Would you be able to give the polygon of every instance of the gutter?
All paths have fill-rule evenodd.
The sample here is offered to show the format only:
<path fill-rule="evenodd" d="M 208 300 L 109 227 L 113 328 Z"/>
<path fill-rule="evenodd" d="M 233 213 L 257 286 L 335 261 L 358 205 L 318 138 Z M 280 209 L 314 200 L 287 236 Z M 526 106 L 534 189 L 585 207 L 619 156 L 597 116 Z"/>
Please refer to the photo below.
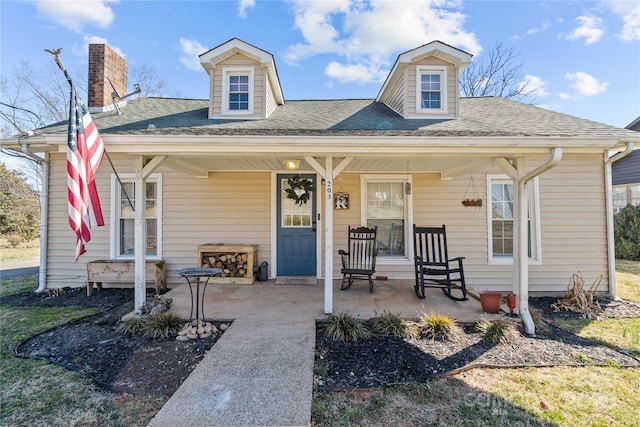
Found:
<path fill-rule="evenodd" d="M 50 165 L 48 153 L 45 153 L 45 158 L 38 156 L 30 150 L 28 144 L 19 139 L 19 143 L 23 153 L 31 159 L 39 163 L 43 167 L 42 176 L 40 202 L 41 213 L 39 231 L 40 229 L 40 255 L 39 270 L 38 287 L 35 292 L 44 292 L 47 284 L 47 256 L 48 234 L 49 176 Z"/>
<path fill-rule="evenodd" d="M 616 285 L 615 268 L 615 247 L 614 224 L 613 214 L 612 191 L 612 164 L 630 154 L 634 148 L 634 142 L 627 142 L 625 150 L 617 153 L 609 157 L 607 152 L 604 153 L 605 159 L 604 165 L 605 183 L 606 225 L 607 247 L 609 290 L 609 295 L 612 299 L 616 298 L 617 289 Z"/>
<path fill-rule="evenodd" d="M 526 211 L 527 203 L 525 187 L 527 183 L 536 177 L 555 167 L 560 161 L 562 157 L 563 151 L 561 147 L 554 147 L 552 151 L 550 158 L 544 163 L 517 180 L 518 189 L 519 219 L 519 242 L 518 257 L 517 261 L 518 265 L 518 304 L 520 308 L 519 312 L 524 324 L 526 333 L 530 335 L 535 335 L 535 326 L 528 307 L 529 290 L 528 277 L 528 253 L 527 248 L 528 244 L 527 233 L 527 222 L 523 218 Z"/>

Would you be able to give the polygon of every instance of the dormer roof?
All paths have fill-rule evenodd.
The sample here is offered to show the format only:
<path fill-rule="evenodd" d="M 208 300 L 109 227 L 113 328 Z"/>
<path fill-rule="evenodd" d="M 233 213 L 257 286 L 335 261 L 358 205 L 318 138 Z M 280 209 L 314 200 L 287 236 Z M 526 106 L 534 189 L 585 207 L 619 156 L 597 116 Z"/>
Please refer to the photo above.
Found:
<path fill-rule="evenodd" d="M 237 38 L 233 38 L 219 45 L 200 55 L 199 54 L 200 63 L 209 75 L 217 64 L 238 53 L 246 56 L 260 63 L 262 67 L 266 68 L 272 87 L 277 104 L 284 104 L 284 99 L 275 63 L 274 56 L 270 53 Z"/>
<path fill-rule="evenodd" d="M 437 40 L 400 54 L 396 60 L 375 101 L 380 102 L 385 93 L 394 82 L 402 77 L 401 70 L 407 65 L 418 62 L 423 59 L 432 56 L 452 64 L 460 71 L 470 64 L 473 55 Z"/>

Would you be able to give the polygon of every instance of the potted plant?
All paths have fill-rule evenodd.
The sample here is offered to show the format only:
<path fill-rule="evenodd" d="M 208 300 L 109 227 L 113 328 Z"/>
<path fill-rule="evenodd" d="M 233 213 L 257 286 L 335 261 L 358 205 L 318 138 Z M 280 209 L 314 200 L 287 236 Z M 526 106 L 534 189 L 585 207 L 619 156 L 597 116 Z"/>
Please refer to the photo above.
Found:
<path fill-rule="evenodd" d="M 482 307 L 483 311 L 487 313 L 494 313 L 492 314 L 499 313 L 503 295 L 502 292 L 485 290 L 479 292 L 480 300 Z"/>

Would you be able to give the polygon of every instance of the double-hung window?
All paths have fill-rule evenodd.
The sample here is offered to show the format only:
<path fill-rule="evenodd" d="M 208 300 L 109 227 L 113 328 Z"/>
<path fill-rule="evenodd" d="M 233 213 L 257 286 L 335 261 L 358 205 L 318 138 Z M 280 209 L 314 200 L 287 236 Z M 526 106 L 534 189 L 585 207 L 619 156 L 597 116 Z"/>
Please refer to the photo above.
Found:
<path fill-rule="evenodd" d="M 253 69 L 242 67 L 228 67 L 223 69 L 223 92 L 224 96 L 223 103 L 223 113 L 228 115 L 239 114 L 249 114 L 253 112 Z"/>
<path fill-rule="evenodd" d="M 411 222 L 409 205 L 411 201 L 410 196 L 404 193 L 405 185 L 408 181 L 407 176 L 384 175 L 361 175 L 362 197 L 362 224 L 372 228 L 377 226 L 378 260 L 382 262 L 393 263 L 393 260 L 402 261 L 407 260 L 409 250 L 407 242 L 408 227 Z"/>
<path fill-rule="evenodd" d="M 132 175 L 121 175 L 122 187 L 116 178 L 112 176 L 112 194 L 111 255 L 112 259 L 125 259 L 134 257 L 135 237 L 135 217 L 134 213 L 135 201 L 135 183 Z M 161 186 L 161 174 L 152 174 L 146 181 L 144 206 L 146 222 L 146 256 L 153 259 L 162 257 L 161 215 L 162 209 Z"/>
<path fill-rule="evenodd" d="M 489 201 L 488 206 L 489 264 L 509 263 L 513 262 L 514 244 L 514 196 L 513 183 L 508 177 L 501 175 L 488 175 L 487 180 Z M 527 208 L 528 254 L 530 262 L 540 262 L 541 258 L 538 199 L 538 181 L 535 177 L 526 187 L 528 204 Z"/>
<path fill-rule="evenodd" d="M 416 85 L 417 91 L 416 95 L 417 103 L 416 108 L 418 112 L 437 113 L 443 113 L 447 111 L 446 102 L 447 98 L 446 89 L 446 67 L 426 66 L 418 66 L 416 69 Z"/>

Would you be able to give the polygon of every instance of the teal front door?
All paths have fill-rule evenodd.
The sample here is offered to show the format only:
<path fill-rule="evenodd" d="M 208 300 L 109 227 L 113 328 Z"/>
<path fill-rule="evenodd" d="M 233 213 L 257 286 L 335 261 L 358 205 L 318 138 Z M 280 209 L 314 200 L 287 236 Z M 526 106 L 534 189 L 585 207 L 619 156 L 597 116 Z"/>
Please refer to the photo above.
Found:
<path fill-rule="evenodd" d="M 311 194 L 308 201 L 303 204 L 298 204 L 292 199 L 287 197 L 286 189 L 291 188 L 287 180 L 298 176 L 298 174 L 280 174 L 277 178 L 277 194 L 279 195 L 277 205 L 277 272 L 278 276 L 316 275 L 316 242 L 317 230 L 315 193 Z M 316 182 L 315 175 L 300 175 L 300 179 L 307 179 L 313 181 L 313 188 L 316 189 Z"/>

